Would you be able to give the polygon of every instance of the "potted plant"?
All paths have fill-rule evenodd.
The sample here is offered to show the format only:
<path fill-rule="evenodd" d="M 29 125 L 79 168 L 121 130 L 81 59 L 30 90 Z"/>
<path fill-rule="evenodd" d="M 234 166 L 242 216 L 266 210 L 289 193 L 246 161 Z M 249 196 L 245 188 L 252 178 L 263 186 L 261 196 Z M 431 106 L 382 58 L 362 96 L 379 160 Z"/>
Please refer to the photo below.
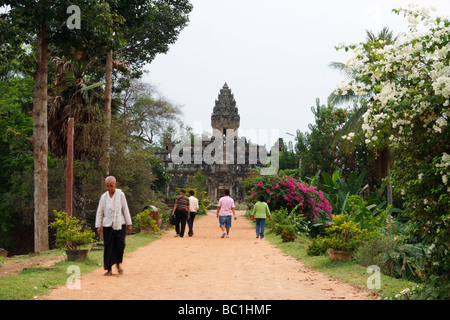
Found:
<path fill-rule="evenodd" d="M 83 230 L 83 225 L 78 219 L 72 216 L 67 216 L 66 212 L 53 210 L 56 218 L 50 225 L 50 227 L 54 228 L 56 232 L 56 246 L 59 248 L 65 249 L 69 261 L 82 260 L 86 258 L 89 251 L 85 246 L 93 243 L 95 234 L 93 231 L 86 229 Z"/>
<path fill-rule="evenodd" d="M 328 248 L 331 248 L 331 260 L 339 260 L 350 261 L 352 254 L 365 236 L 367 235 L 367 231 L 360 228 L 358 224 L 350 220 L 348 216 L 344 215 L 336 215 L 333 220 L 333 224 L 331 225 L 325 230 L 327 234 L 323 239 L 323 245 Z"/>
<path fill-rule="evenodd" d="M 157 232 L 161 229 L 159 229 L 156 221 L 152 218 L 151 213 L 148 209 L 146 209 L 134 217 L 133 225 L 137 228 L 139 228 L 142 233 L 150 234 L 152 232 Z"/>

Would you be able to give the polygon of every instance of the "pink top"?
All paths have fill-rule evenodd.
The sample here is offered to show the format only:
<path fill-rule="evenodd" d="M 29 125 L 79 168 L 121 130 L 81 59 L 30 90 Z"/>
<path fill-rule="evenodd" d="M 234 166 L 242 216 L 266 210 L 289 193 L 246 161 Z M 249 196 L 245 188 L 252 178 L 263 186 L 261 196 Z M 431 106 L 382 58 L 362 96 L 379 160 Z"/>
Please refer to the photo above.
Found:
<path fill-rule="evenodd" d="M 231 197 L 227 196 L 223 196 L 225 197 L 221 197 L 217 206 L 221 208 L 219 214 L 221 216 L 227 216 L 232 215 L 232 208 L 235 208 L 234 201 Z"/>

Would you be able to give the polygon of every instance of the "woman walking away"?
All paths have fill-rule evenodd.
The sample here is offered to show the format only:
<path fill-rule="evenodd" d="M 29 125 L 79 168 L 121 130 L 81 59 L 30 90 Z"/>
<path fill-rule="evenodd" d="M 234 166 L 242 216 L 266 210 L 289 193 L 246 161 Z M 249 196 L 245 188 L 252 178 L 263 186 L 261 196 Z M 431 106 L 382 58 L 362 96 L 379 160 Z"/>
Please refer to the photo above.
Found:
<path fill-rule="evenodd" d="M 266 218 L 270 218 L 268 219 L 271 220 L 271 214 L 268 205 L 265 201 L 265 197 L 262 195 L 259 196 L 259 201 L 254 205 L 252 213 L 252 219 L 253 221 L 256 217 L 256 238 L 261 237 L 259 238 L 264 239 L 264 234 L 265 228 Z"/>
<path fill-rule="evenodd" d="M 179 236 L 184 239 L 184 234 L 187 220 L 190 218 L 189 207 L 190 202 L 188 197 L 185 195 L 186 191 L 184 188 L 180 190 L 180 195 L 177 196 L 173 210 L 172 215 L 175 215 L 176 219 L 176 223 L 175 227 L 176 233 L 175 237 Z"/>
<path fill-rule="evenodd" d="M 105 276 L 112 275 L 112 266 L 116 263 L 119 275 L 123 273 L 122 263 L 125 245 L 125 240 L 126 232 L 131 233 L 131 228 L 132 222 L 125 195 L 120 189 L 116 189 L 117 183 L 115 177 L 109 175 L 105 180 L 107 191 L 101 196 L 97 210 L 95 226 L 99 235 L 103 232 L 104 244 L 104 268 L 106 271 Z"/>

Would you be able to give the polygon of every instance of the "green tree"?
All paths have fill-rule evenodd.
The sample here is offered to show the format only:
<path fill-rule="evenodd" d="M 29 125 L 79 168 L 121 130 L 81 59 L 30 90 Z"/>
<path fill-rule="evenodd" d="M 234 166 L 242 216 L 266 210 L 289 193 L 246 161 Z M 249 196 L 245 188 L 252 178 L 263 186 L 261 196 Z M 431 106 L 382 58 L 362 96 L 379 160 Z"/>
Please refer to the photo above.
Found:
<path fill-rule="evenodd" d="M 47 126 L 48 80 L 49 45 L 76 48 L 89 43 L 96 50 L 94 43 L 104 43 L 105 39 L 109 39 L 113 29 L 114 20 L 109 14 L 108 7 L 97 1 L 80 1 L 81 11 L 91 13 L 84 15 L 86 22 L 83 26 L 82 31 L 72 31 L 67 28 L 65 22 L 68 17 L 66 10 L 72 4 L 67 1 L 41 1 L 23 0 L 19 1 L 1 0 L 0 7 L 6 9 L 0 16 L 0 42 L 8 44 L 2 46 L 6 54 L 2 54 L 0 64 L 5 63 L 4 59 L 25 51 L 31 46 L 35 48 L 35 64 L 33 70 L 34 83 L 33 96 L 33 134 L 32 138 L 34 157 L 35 247 L 35 252 L 47 251 L 49 247 L 48 238 L 48 166 L 47 162 L 48 152 Z"/>
<path fill-rule="evenodd" d="M 186 25 L 188 21 L 188 14 L 192 9 L 192 5 L 186 0 L 155 0 L 115 1 L 107 1 L 114 12 L 119 12 L 124 19 L 124 26 L 120 31 L 120 35 L 113 37 L 121 39 L 122 36 L 126 41 L 124 45 L 117 46 L 108 50 L 105 71 L 105 111 L 104 115 L 105 123 L 105 129 L 103 141 L 104 147 L 104 154 L 103 159 L 106 172 L 109 175 L 109 158 L 111 115 L 112 85 L 112 76 L 114 53 L 118 56 L 121 61 L 125 61 L 135 69 L 136 67 L 140 69 L 145 63 L 150 63 L 158 53 L 166 53 L 168 49 L 168 45 L 175 42 L 179 33 Z"/>
<path fill-rule="evenodd" d="M 189 182 L 187 188 L 191 188 L 195 190 L 196 192 L 196 197 L 198 198 L 201 203 L 203 199 L 204 199 L 207 192 L 207 176 L 202 172 L 200 171 L 199 170 Z"/>
<path fill-rule="evenodd" d="M 299 155 L 294 152 L 294 148 L 292 143 L 290 140 L 287 146 L 283 141 L 283 145 L 281 146 L 281 150 L 279 154 L 279 170 L 290 169 L 294 169 L 298 168 L 299 162 Z"/>
<path fill-rule="evenodd" d="M 32 93 L 33 79 L 28 76 L 16 76 L 6 80 L 0 81 L 0 192 L 0 247 L 8 247 L 10 243 L 9 234 L 10 227 L 16 226 L 19 220 L 20 205 L 16 200 L 15 205 L 11 206 L 11 199 L 18 195 L 20 199 L 24 189 L 14 190 L 16 187 L 17 175 L 24 170 L 31 170 L 33 166 L 33 158 L 31 152 L 31 144 L 28 138 L 32 132 L 32 118 L 28 113 L 32 108 Z"/>
<path fill-rule="evenodd" d="M 311 108 L 315 118 L 314 124 L 309 124 L 310 133 L 297 132 L 297 142 L 296 149 L 300 152 L 301 164 L 301 169 L 303 177 L 313 177 L 318 170 L 325 172 L 332 173 L 335 168 L 342 166 L 341 156 L 338 149 L 330 147 L 334 138 L 348 118 L 348 114 L 346 110 L 329 106 L 321 105 L 319 99 L 316 99 L 316 106 Z"/>
<path fill-rule="evenodd" d="M 160 159 L 156 157 L 152 157 L 150 161 L 152 173 L 156 176 L 156 178 L 152 185 L 152 189 L 157 191 L 159 192 L 163 192 L 166 185 L 170 182 L 171 178 L 171 174 L 168 173 L 167 170 Z"/>
<path fill-rule="evenodd" d="M 85 61 L 94 61 L 103 62 L 108 52 L 108 69 L 106 73 L 107 83 L 105 97 L 106 114 L 105 119 L 111 119 L 109 104 L 112 86 L 112 50 L 116 50 L 132 64 L 137 65 L 150 62 L 158 52 L 167 52 L 168 44 L 174 42 L 180 30 L 187 24 L 187 14 L 192 8 L 188 1 L 136 1 L 131 4 L 126 2 L 90 0 L 80 1 L 38 1 L 24 0 L 20 1 L 0 0 L 0 6 L 6 11 L 0 15 L 0 58 L 2 63 L 13 56 L 26 55 L 29 48 L 35 48 L 35 64 L 29 69 L 34 78 L 33 137 L 32 136 L 35 164 L 35 236 L 35 251 L 43 251 L 48 249 L 48 234 L 47 230 L 48 214 L 48 168 L 47 164 L 48 148 L 47 135 L 48 75 L 49 49 L 56 56 L 68 61 L 73 60 L 72 56 L 84 58 Z M 81 29 L 69 29 L 66 25 L 68 7 L 75 4 L 80 8 Z M 73 86 L 74 90 L 65 92 L 66 100 L 70 102 L 74 93 L 78 92 L 82 84 L 78 83 Z M 108 147 L 109 121 L 106 122 L 104 138 Z M 119 50 L 129 43 L 127 50 Z M 1 75 L 8 75 L 4 70 L 0 70 Z M 63 107 L 71 108 L 71 102 Z M 57 91 L 55 96 L 59 97 Z"/>
<path fill-rule="evenodd" d="M 193 7 L 188 0 L 134 0 L 132 1 L 109 1 L 112 10 L 119 13 L 125 20 L 125 24 L 121 31 L 126 42 L 124 46 L 115 48 L 116 55 L 122 60 L 127 62 L 132 70 L 138 74 L 142 74 L 142 67 L 146 64 L 151 63 L 157 54 L 163 53 L 167 53 L 170 45 L 176 42 L 179 34 L 187 25 L 189 21 L 189 13 L 192 11 Z"/>
<path fill-rule="evenodd" d="M 132 79 L 127 82 L 122 90 L 113 97 L 117 100 L 120 100 L 121 104 L 118 110 L 120 117 L 120 121 L 128 127 L 128 131 L 127 135 L 131 138 L 140 140 L 152 146 L 155 142 L 155 136 L 161 136 L 163 131 L 168 127 L 175 124 L 181 112 L 179 107 L 160 97 L 154 87 L 137 79 Z"/>

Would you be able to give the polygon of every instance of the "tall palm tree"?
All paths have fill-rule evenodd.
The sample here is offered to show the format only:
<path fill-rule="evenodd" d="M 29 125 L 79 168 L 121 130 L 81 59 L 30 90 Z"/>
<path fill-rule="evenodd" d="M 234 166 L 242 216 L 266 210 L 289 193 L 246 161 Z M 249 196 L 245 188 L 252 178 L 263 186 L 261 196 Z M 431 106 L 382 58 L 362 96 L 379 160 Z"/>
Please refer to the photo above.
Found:
<path fill-rule="evenodd" d="M 100 154 L 92 153 L 94 149 L 92 146 L 101 146 L 101 135 L 95 132 L 100 126 L 100 121 L 101 113 L 98 105 L 103 105 L 103 90 L 100 86 L 94 87 L 86 75 L 99 67 L 95 64 L 98 62 L 95 58 L 87 58 L 81 53 L 75 51 L 72 57 L 61 56 L 63 57 L 52 56 L 51 61 L 54 68 L 54 74 L 51 87 L 49 88 L 48 115 L 48 135 L 50 148 L 55 155 L 62 157 L 66 156 L 67 132 L 67 121 L 69 117 L 75 118 L 75 134 L 77 141 L 74 152 L 75 159 L 80 160 L 86 160 L 99 159 Z M 127 66 L 122 62 L 118 61 L 114 61 L 113 68 L 123 72 L 128 72 Z M 97 128 L 94 128 L 96 124 L 98 124 Z"/>
<path fill-rule="evenodd" d="M 101 96 L 99 87 L 96 91 L 88 92 L 84 92 L 80 90 L 90 85 L 85 76 L 86 71 L 92 62 L 84 59 L 77 60 L 64 57 L 51 57 L 51 61 L 54 66 L 54 76 L 51 87 L 49 90 L 49 109 L 48 111 L 49 135 L 48 135 L 50 148 L 56 156 L 64 157 L 66 153 L 67 135 L 67 121 L 69 117 L 74 118 L 76 123 L 75 132 L 77 139 L 77 144 L 74 151 L 75 159 L 79 160 L 88 157 L 88 153 L 89 146 L 98 145 L 98 141 L 94 141 L 96 136 L 86 124 L 92 124 L 98 122 L 99 114 L 95 107 L 100 102 Z"/>
<path fill-rule="evenodd" d="M 102 82 L 91 84 L 87 74 L 93 72 L 101 70 L 96 58 L 89 58 L 78 52 L 74 52 L 73 55 L 59 57 L 55 56 L 51 57 L 53 76 L 52 84 L 49 88 L 48 97 L 48 138 L 50 150 L 58 157 L 65 158 L 67 151 L 67 144 L 68 122 L 69 117 L 74 118 L 75 125 L 74 130 L 74 160 L 80 160 L 84 163 L 98 163 L 103 155 L 102 144 L 103 138 L 104 124 L 101 108 L 104 104 Z M 83 177 L 74 177 L 74 204 L 76 214 L 84 219 L 88 190 L 86 190 Z M 117 62 L 112 65 L 120 71 L 126 71 L 126 67 Z"/>
<path fill-rule="evenodd" d="M 333 147 L 335 147 L 344 135 L 347 135 L 352 132 L 359 132 L 363 123 L 363 114 L 367 111 L 368 105 L 367 103 L 362 103 L 362 101 L 368 101 L 372 99 L 374 93 L 370 92 L 363 96 L 356 95 L 352 90 L 348 90 L 347 95 L 336 95 L 333 91 L 328 98 L 328 103 L 332 105 L 338 105 L 346 103 L 353 103 L 355 108 L 355 112 L 342 128 L 333 141 Z M 379 42 L 382 39 L 386 45 L 394 43 L 397 40 L 398 36 L 394 36 L 393 31 L 386 27 L 384 27 L 376 36 L 372 31 L 366 30 L 366 42 L 363 46 L 369 59 L 368 62 L 373 62 L 372 52 L 374 48 L 374 44 Z M 391 157 L 391 151 L 387 146 L 379 150 L 375 150 L 375 155 L 376 177 L 377 181 L 381 181 L 382 178 L 389 176 Z M 338 70 L 342 73 L 349 79 L 355 79 L 356 70 L 348 71 L 345 64 L 341 62 L 332 62 L 328 65 L 334 69 Z M 392 204 L 392 188 L 389 181 L 387 182 L 388 204 Z"/>

